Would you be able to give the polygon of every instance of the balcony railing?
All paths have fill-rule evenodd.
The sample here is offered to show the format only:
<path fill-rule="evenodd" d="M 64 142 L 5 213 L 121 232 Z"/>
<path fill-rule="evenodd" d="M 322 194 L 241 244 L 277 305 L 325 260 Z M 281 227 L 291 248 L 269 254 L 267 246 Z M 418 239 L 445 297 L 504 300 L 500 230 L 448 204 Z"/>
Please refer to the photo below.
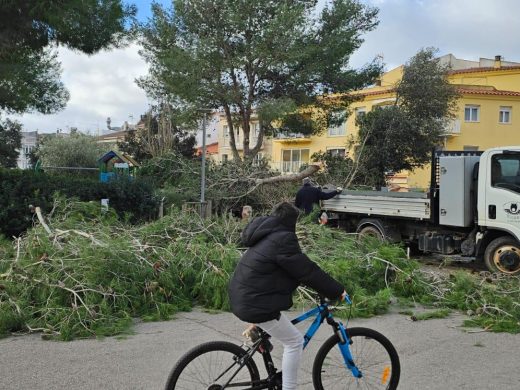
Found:
<path fill-rule="evenodd" d="M 296 173 L 300 172 L 301 167 L 305 164 L 308 164 L 308 162 L 302 161 L 284 161 L 282 162 L 272 162 L 271 165 L 273 169 L 277 169 L 278 170 L 283 174 L 289 174 Z"/>
<path fill-rule="evenodd" d="M 460 119 L 455 119 L 455 120 L 448 122 L 445 127 L 445 135 L 449 135 L 460 134 L 461 132 L 461 123 Z"/>
<path fill-rule="evenodd" d="M 301 133 L 281 132 L 280 132 L 276 134 L 274 138 L 277 139 L 291 139 L 306 138 L 306 139 L 310 138 L 310 135 L 305 134 Z"/>

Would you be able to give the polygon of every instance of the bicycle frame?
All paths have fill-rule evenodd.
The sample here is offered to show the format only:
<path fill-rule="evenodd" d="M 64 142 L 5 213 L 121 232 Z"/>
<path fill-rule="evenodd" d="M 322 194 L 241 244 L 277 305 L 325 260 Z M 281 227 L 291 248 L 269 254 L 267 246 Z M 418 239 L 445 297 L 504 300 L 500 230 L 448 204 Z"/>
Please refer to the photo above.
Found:
<path fill-rule="evenodd" d="M 316 316 L 304 336 L 304 350 L 324 321 L 331 325 L 339 339 L 338 346 L 341 352 L 346 367 L 351 371 L 353 376 L 357 378 L 362 378 L 363 376 L 360 370 L 355 365 L 349 346 L 351 342 L 343 324 L 334 320 L 332 313 L 330 312 L 328 302 L 321 298 L 320 305 L 304 313 L 291 321 L 293 324 L 297 324 L 313 316 Z M 245 383 L 236 383 L 230 384 L 231 381 L 253 355 L 257 351 L 261 352 L 268 376 L 268 378 L 254 383 L 248 390 L 258 390 L 272 388 L 275 384 L 277 372 L 271 357 L 270 350 L 272 345 L 269 340 L 270 336 L 267 332 L 260 330 L 260 338 L 256 340 L 246 354 L 235 362 L 239 366 L 229 380 L 222 388 L 235 387 L 240 387 L 246 385 Z M 234 364 L 222 373 L 221 376 L 233 368 Z M 351 305 L 351 302 L 347 295 L 344 300 Z"/>
<path fill-rule="evenodd" d="M 351 342 L 348 336 L 345 328 L 341 322 L 335 321 L 328 307 L 328 303 L 322 299 L 318 307 L 317 307 L 310 310 L 291 321 L 293 324 L 297 324 L 315 315 L 316 317 L 304 336 L 304 350 L 325 319 L 329 325 L 331 325 L 339 339 L 340 340 L 338 344 L 346 366 L 352 373 L 354 377 L 361 378 L 362 374 L 360 370 L 355 365 L 349 346 Z M 346 297 L 347 302 L 351 303 L 349 298 Z"/>

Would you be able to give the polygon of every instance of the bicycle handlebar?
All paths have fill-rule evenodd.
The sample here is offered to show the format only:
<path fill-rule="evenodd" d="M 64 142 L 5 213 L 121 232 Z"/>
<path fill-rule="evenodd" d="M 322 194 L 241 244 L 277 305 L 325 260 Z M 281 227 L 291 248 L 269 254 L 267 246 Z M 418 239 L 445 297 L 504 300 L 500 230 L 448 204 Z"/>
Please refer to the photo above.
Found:
<path fill-rule="evenodd" d="M 329 304 L 330 303 L 330 299 L 320 294 L 319 296 L 320 302 L 320 304 L 324 304 L 325 303 Z M 352 302 L 349 295 L 345 291 L 345 294 L 342 300 L 344 300 L 347 304 L 351 305 L 352 303 Z"/>

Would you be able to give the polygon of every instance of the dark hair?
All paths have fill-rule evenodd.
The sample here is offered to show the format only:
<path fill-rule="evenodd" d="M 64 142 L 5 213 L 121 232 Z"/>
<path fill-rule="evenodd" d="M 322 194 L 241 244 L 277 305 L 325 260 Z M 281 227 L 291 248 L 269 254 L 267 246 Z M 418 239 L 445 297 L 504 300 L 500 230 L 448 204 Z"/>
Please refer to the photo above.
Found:
<path fill-rule="evenodd" d="M 300 210 L 292 204 L 288 202 L 281 202 L 274 206 L 273 211 L 272 209 L 271 215 L 279 218 L 283 224 L 290 227 L 294 227 L 300 213 Z"/>

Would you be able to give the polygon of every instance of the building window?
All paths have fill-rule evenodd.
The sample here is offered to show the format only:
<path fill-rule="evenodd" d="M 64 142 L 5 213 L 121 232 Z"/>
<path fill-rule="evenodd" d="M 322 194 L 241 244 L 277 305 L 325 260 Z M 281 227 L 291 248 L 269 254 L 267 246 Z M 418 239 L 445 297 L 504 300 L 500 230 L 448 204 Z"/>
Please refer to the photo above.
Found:
<path fill-rule="evenodd" d="M 250 135 L 252 139 L 254 139 L 258 138 L 259 133 L 260 129 L 260 125 L 259 123 L 255 123 L 250 125 Z"/>
<path fill-rule="evenodd" d="M 253 166 L 259 166 L 263 159 L 264 158 L 263 153 L 260 152 L 256 154 L 253 160 Z"/>
<path fill-rule="evenodd" d="M 257 140 L 258 142 L 258 137 L 260 129 L 260 124 L 258 123 L 252 123 L 254 124 L 250 124 L 250 146 L 256 146 Z"/>
<path fill-rule="evenodd" d="M 359 107 L 355 109 L 355 116 L 356 120 L 357 120 L 361 119 L 365 114 L 366 116 L 366 107 Z"/>
<path fill-rule="evenodd" d="M 327 152 L 330 156 L 335 157 L 339 157 L 344 158 L 346 154 L 345 152 L 345 148 L 329 148 L 331 149 L 327 149 Z"/>
<path fill-rule="evenodd" d="M 240 145 L 242 142 L 240 138 L 240 127 L 237 127 L 236 130 L 236 134 L 235 141 L 236 145 Z"/>
<path fill-rule="evenodd" d="M 228 155 L 226 154 L 222 154 L 222 163 L 224 163 L 228 162 Z"/>
<path fill-rule="evenodd" d="M 479 149 L 479 147 L 475 145 L 464 145 L 463 147 L 463 151 L 478 151 Z"/>
<path fill-rule="evenodd" d="M 480 112 L 480 106 L 465 105 L 465 122 L 479 122 Z"/>
<path fill-rule="evenodd" d="M 346 135 L 346 123 L 343 123 L 343 124 L 333 127 L 329 127 L 328 131 L 328 135 L 331 136 L 342 136 Z"/>
<path fill-rule="evenodd" d="M 230 137 L 229 131 L 229 127 L 226 125 L 224 125 L 223 128 L 223 138 L 224 136 L 223 145 L 225 146 L 229 145 L 229 135 Z"/>
<path fill-rule="evenodd" d="M 511 124 L 511 113 L 512 107 L 502 106 L 501 105 L 499 112 L 499 123 L 504 124 Z"/>
<path fill-rule="evenodd" d="M 309 162 L 309 149 L 288 149 L 286 150 L 282 150 L 282 173 L 295 173 L 299 172 L 301 167 L 305 164 Z"/>
<path fill-rule="evenodd" d="M 328 135 L 331 136 L 342 136 L 346 135 L 346 120 L 343 120 L 341 124 L 331 124 L 328 129 Z M 334 121 L 335 120 L 347 119 L 345 117 L 346 114 L 344 110 L 343 112 L 332 113 L 330 118 Z"/>

